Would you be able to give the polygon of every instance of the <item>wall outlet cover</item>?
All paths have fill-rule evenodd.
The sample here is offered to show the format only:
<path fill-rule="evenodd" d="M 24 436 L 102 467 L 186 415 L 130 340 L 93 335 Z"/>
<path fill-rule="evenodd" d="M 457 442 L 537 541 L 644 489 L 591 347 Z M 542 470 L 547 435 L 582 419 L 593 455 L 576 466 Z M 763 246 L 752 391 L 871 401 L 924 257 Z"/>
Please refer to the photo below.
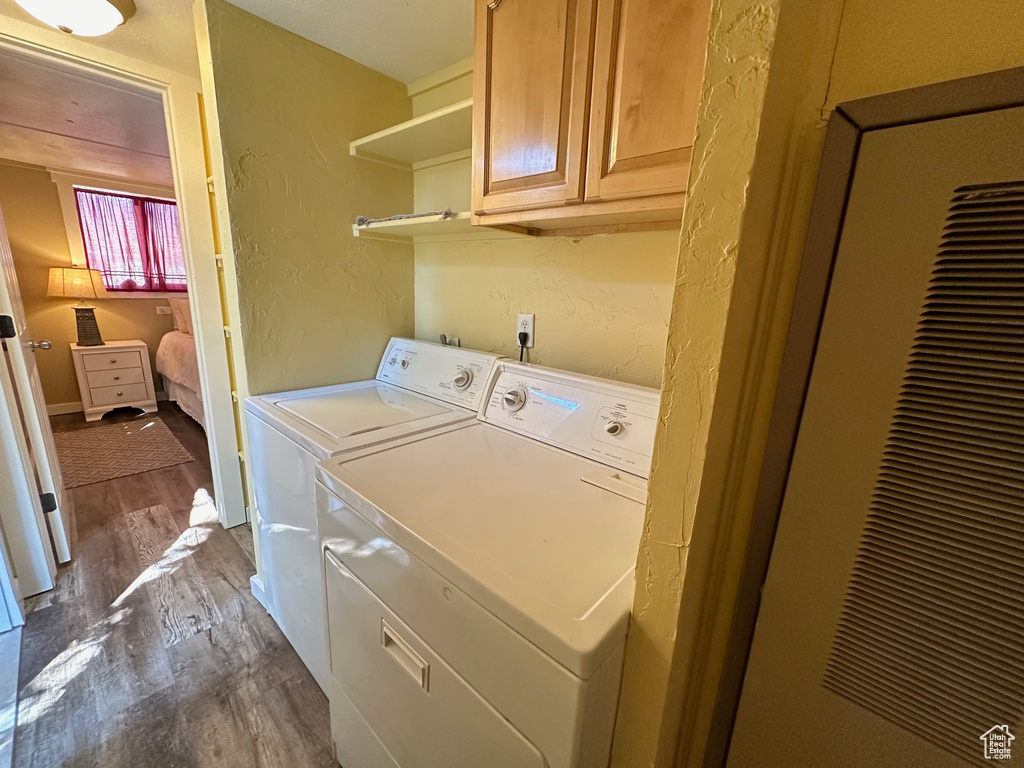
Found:
<path fill-rule="evenodd" d="M 519 345 L 519 339 L 518 334 L 522 332 L 527 332 L 527 339 L 524 346 L 527 348 L 534 348 L 534 343 L 535 315 L 531 313 L 529 314 L 519 314 L 518 316 L 515 343 L 517 348 Z"/>

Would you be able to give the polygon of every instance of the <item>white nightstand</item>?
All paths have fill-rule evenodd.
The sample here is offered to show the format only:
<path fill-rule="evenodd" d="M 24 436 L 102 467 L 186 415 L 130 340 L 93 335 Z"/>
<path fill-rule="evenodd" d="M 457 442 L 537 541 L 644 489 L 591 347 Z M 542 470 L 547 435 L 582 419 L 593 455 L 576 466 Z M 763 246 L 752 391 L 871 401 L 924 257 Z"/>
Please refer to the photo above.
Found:
<path fill-rule="evenodd" d="M 147 344 L 139 340 L 120 341 L 108 341 L 102 346 L 90 346 L 82 347 L 74 343 L 70 344 L 72 352 L 86 419 L 89 423 L 101 419 L 104 414 L 117 408 L 128 406 L 142 409 L 149 414 L 157 411 L 156 395 Z"/>

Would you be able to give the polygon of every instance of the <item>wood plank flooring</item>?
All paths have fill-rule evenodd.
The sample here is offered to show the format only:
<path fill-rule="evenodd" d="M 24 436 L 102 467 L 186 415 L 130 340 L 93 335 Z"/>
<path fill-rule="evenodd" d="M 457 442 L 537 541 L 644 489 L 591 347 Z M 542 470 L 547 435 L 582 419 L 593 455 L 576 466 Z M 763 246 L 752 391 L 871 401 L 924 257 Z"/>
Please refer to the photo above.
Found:
<path fill-rule="evenodd" d="M 227 532 L 217 524 L 205 434 L 174 405 L 161 404 L 160 415 L 197 461 L 72 490 L 74 561 L 59 571 L 56 590 L 28 601 L 19 678 L 19 705 L 13 764 L 16 768 L 92 767 L 163 768 L 307 767 L 333 766 L 327 700 L 269 615 L 250 594 L 249 578 L 254 572 L 251 535 L 245 526 Z M 54 431 L 88 428 L 80 414 L 53 418 Z"/>
<path fill-rule="evenodd" d="M 9 768 L 12 764 L 13 739 L 17 699 L 17 663 L 21 640 L 21 626 L 0 634 L 0 768 Z"/>

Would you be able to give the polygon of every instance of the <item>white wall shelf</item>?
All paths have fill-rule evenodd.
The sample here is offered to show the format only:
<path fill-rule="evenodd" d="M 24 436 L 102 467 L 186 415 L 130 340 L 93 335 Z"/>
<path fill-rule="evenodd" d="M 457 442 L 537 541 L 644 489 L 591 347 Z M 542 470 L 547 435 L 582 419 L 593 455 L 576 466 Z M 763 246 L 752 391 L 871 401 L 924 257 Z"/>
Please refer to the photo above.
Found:
<path fill-rule="evenodd" d="M 517 226 L 511 226 L 499 228 L 486 226 L 475 226 L 471 224 L 471 214 L 467 212 L 458 212 L 452 218 L 442 219 L 441 215 L 403 219 L 368 224 L 363 226 L 353 225 L 353 234 L 358 237 L 401 242 L 427 242 L 437 240 L 475 239 L 475 240 L 504 238 L 524 236 L 535 234 L 535 230 Z"/>
<path fill-rule="evenodd" d="M 433 159 L 470 151 L 472 142 L 472 113 L 473 99 L 469 98 L 351 142 L 350 151 L 352 155 L 376 162 L 412 169 L 414 165 Z"/>

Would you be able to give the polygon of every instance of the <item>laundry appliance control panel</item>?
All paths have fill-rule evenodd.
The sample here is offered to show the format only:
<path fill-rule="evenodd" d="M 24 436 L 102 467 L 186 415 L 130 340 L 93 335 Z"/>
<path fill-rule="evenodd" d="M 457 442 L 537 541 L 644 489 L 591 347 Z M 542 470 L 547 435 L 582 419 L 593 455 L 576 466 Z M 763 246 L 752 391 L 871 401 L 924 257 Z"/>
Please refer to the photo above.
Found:
<path fill-rule="evenodd" d="M 645 478 L 649 477 L 660 394 L 655 390 L 508 361 L 498 364 L 495 382 L 482 417 L 487 423 L 505 428 Z"/>
<path fill-rule="evenodd" d="M 484 399 L 489 376 L 498 356 L 471 350 L 401 338 L 392 338 L 380 364 L 376 379 L 422 394 L 478 411 Z"/>

